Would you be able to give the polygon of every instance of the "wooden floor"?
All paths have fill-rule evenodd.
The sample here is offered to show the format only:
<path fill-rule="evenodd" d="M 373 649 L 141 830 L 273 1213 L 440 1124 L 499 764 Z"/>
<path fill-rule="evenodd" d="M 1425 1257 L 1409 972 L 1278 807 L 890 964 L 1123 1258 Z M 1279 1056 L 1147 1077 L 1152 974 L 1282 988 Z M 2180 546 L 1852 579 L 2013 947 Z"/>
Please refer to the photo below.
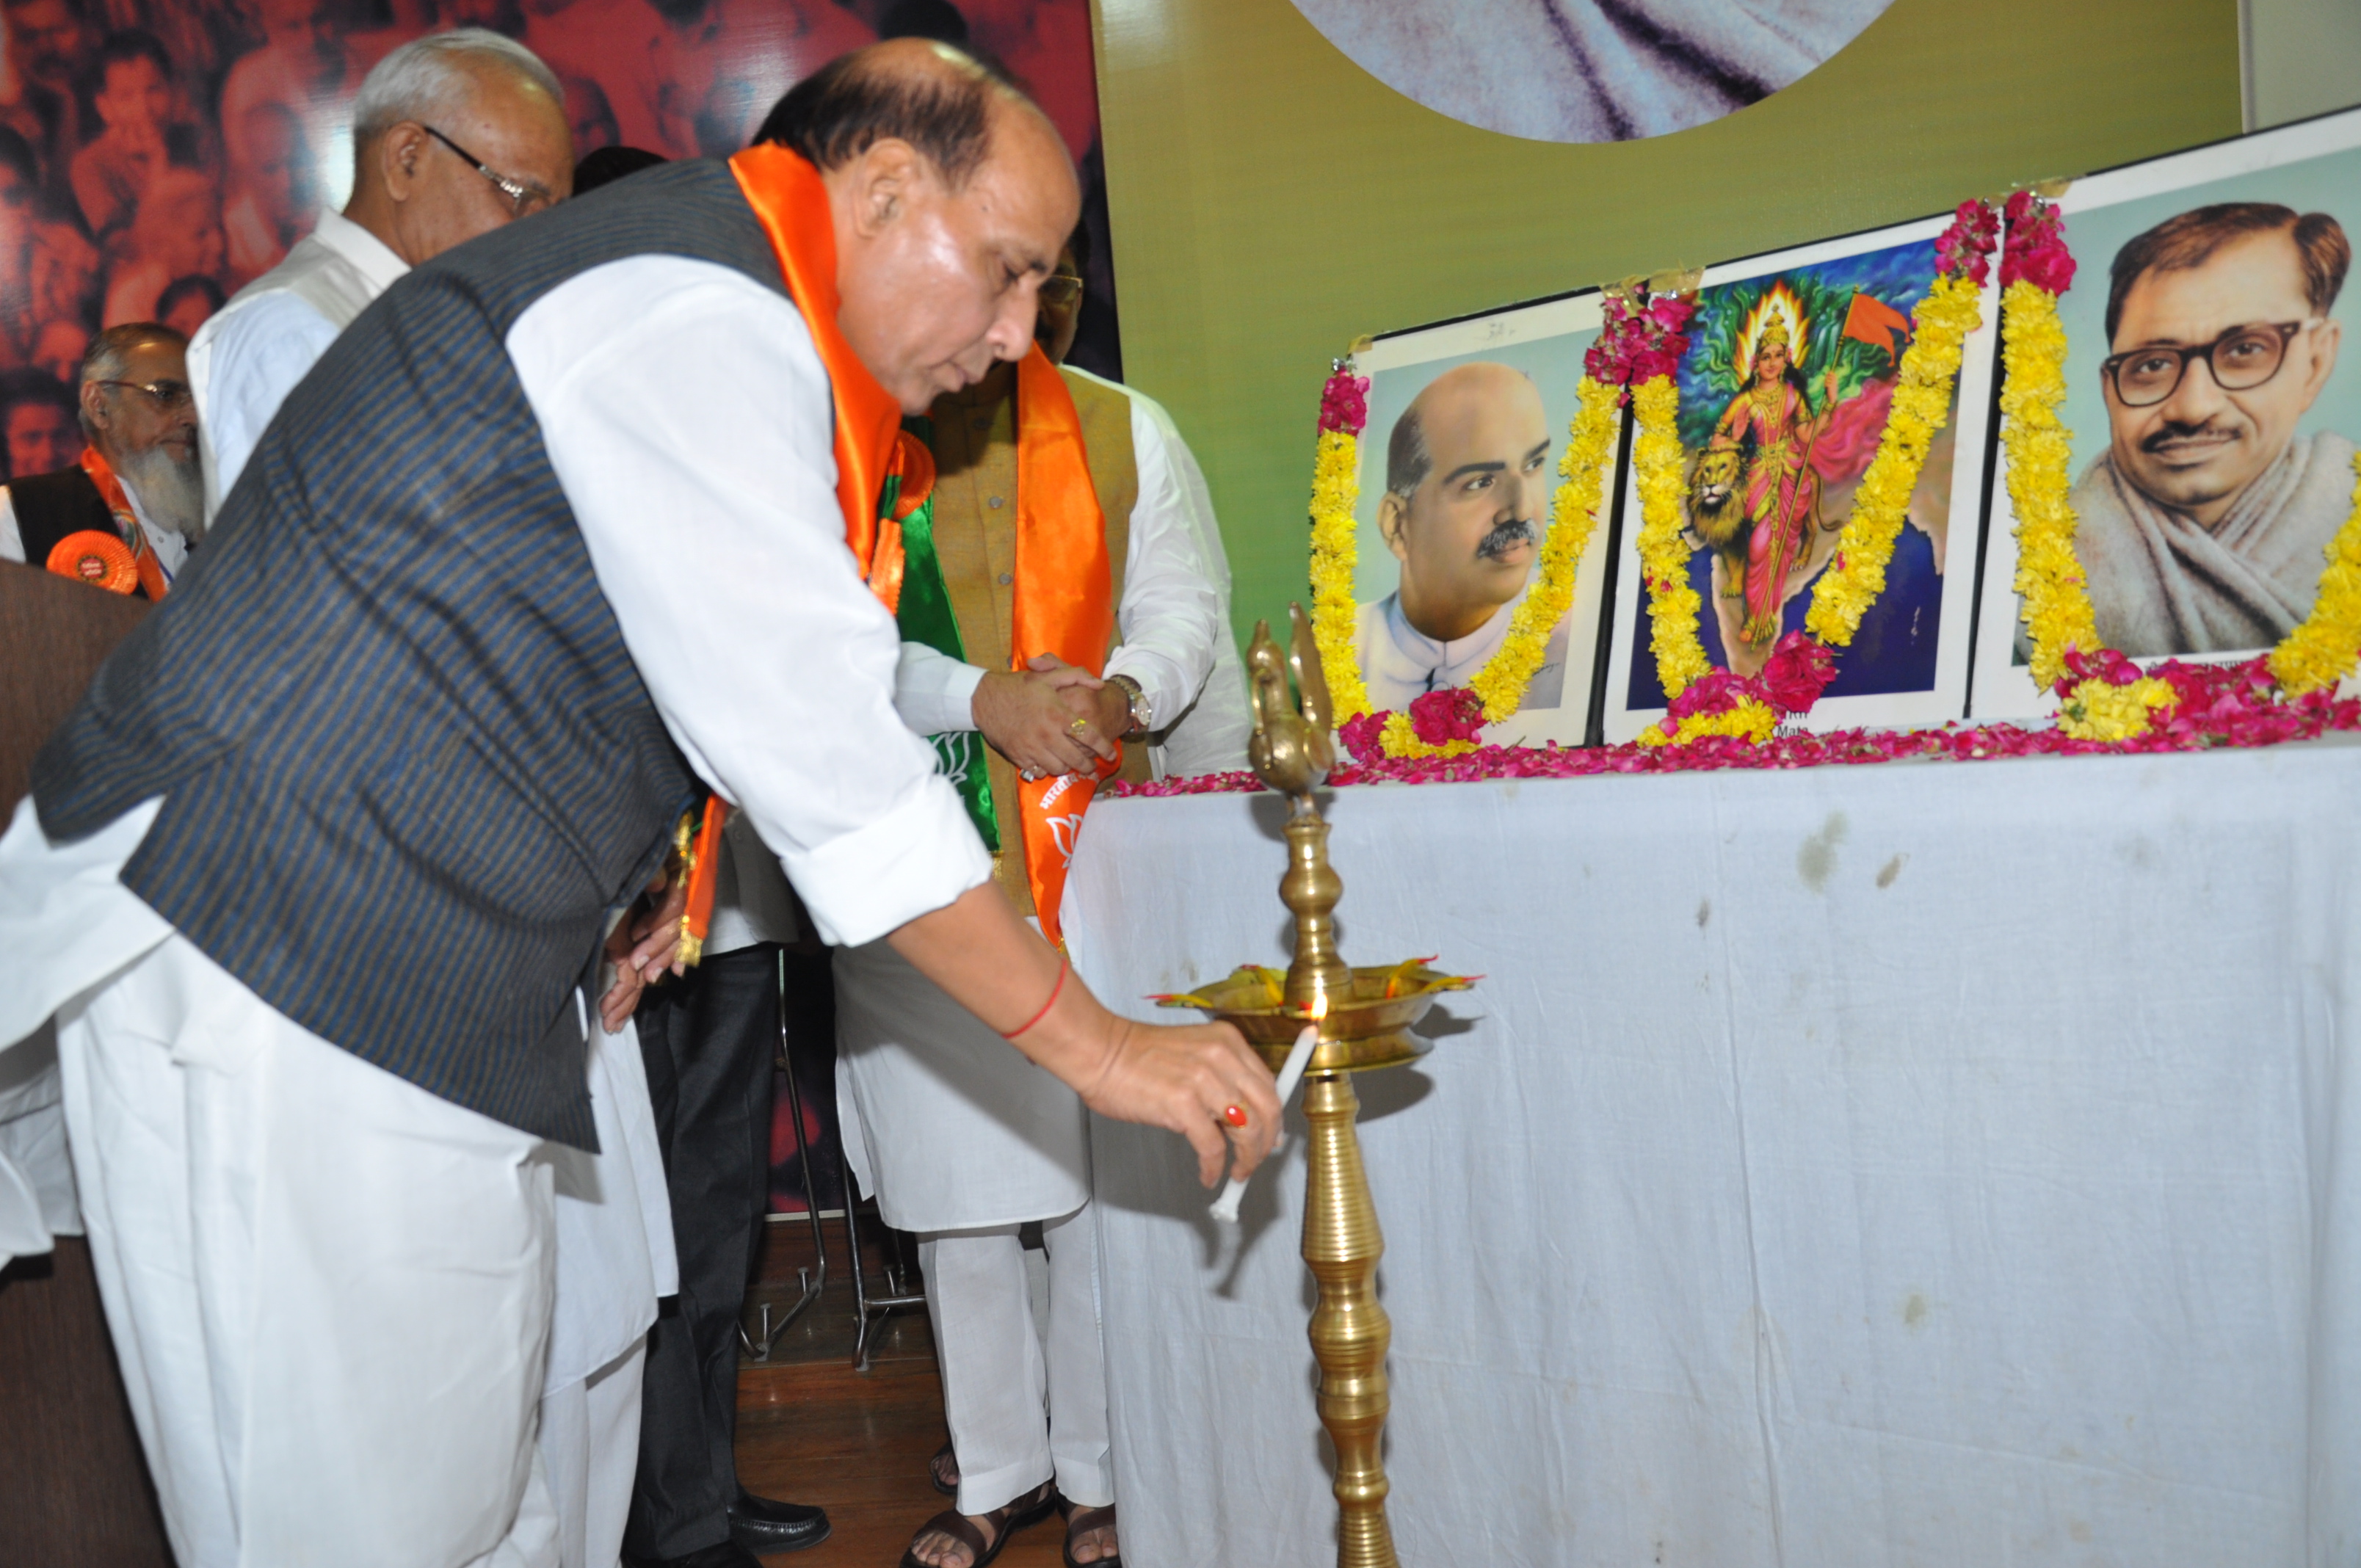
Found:
<path fill-rule="evenodd" d="M 833 1535 L 818 1547 L 769 1560 L 807 1568 L 894 1568 L 920 1524 L 949 1503 L 928 1484 L 927 1464 L 946 1435 L 931 1340 L 923 1308 L 888 1315 L 869 1373 L 851 1370 L 855 1315 L 840 1221 L 828 1221 L 824 1230 L 830 1267 L 823 1295 L 779 1336 L 766 1363 L 741 1363 L 737 1443 L 740 1480 L 756 1494 L 821 1505 L 831 1517 Z M 767 1225 L 761 1277 L 748 1302 L 749 1329 L 759 1327 L 762 1303 L 773 1302 L 774 1314 L 797 1297 L 797 1271 L 813 1261 L 807 1225 L 800 1220 Z M 994 1568 L 1059 1568 L 1063 1528 L 1054 1517 L 1016 1536 L 996 1561 Z M 882 1270 L 873 1250 L 868 1273 L 873 1292 L 883 1290 Z"/>

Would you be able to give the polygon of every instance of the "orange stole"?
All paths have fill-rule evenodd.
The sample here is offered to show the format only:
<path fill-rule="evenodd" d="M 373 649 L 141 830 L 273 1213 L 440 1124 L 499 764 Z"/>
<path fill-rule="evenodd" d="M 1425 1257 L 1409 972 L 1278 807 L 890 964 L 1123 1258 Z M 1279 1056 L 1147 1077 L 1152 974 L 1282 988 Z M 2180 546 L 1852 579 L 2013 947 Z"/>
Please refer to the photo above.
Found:
<path fill-rule="evenodd" d="M 85 445 L 78 463 L 98 489 L 120 530 L 127 538 L 127 545 L 138 585 L 151 602 L 160 602 L 170 589 L 161 564 L 149 546 L 128 498 L 107 460 L 92 446 Z M 127 588 L 114 590 L 127 593 Z"/>
<path fill-rule="evenodd" d="M 1045 652 L 1099 674 L 1116 627 L 1104 523 L 1090 473 L 1078 414 L 1063 379 L 1037 345 L 1017 364 L 1016 387 L 1016 532 L 1011 641 L 1012 667 L 1022 671 L 1031 657 Z M 1100 763 L 1091 777 L 1058 776 L 1019 784 L 1019 817 L 1035 911 L 1050 943 L 1060 946 L 1060 902 L 1082 822 L 1099 783 L 1120 768 L 1121 743 L 1114 759 Z"/>
<path fill-rule="evenodd" d="M 883 484 L 889 473 L 909 478 L 897 404 L 851 351 L 836 323 L 840 303 L 830 206 L 825 187 L 813 165 L 785 148 L 763 144 L 730 159 L 731 172 L 768 237 L 791 297 L 805 321 L 829 381 L 833 411 L 833 448 L 846 541 L 863 580 L 891 613 L 896 607 L 905 570 L 899 521 L 878 516 Z M 687 816 L 679 826 L 676 849 L 686 862 L 687 906 L 681 919 L 675 952 L 681 962 L 698 962 L 714 905 L 720 834 L 732 806 L 717 795 L 708 797 L 693 831 Z"/>
<path fill-rule="evenodd" d="M 731 170 L 772 244 L 790 294 L 806 323 L 829 380 L 834 413 L 834 454 L 838 473 L 837 491 L 849 545 L 862 576 L 891 612 L 897 605 L 904 565 L 899 523 L 877 516 L 884 478 L 893 470 L 901 415 L 899 406 L 852 352 L 836 323 L 840 303 L 829 199 L 818 173 L 809 162 L 785 148 L 767 144 L 748 148 L 729 160 Z"/>

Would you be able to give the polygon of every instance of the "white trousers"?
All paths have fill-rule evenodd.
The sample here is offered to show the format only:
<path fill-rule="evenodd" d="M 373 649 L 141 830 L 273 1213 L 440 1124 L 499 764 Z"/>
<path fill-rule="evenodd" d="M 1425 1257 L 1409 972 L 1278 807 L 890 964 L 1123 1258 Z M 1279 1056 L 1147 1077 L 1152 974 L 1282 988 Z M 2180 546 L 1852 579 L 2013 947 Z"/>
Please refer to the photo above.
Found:
<path fill-rule="evenodd" d="M 1114 1502 L 1100 1306 L 1096 1208 L 1089 1203 L 1075 1212 L 1041 1224 L 1048 1264 L 1047 1356 L 1036 1323 L 1017 1225 L 923 1234 L 918 1246 L 944 1392 L 946 1415 L 961 1478 L 957 1508 L 964 1514 L 981 1515 L 1005 1504 L 1054 1476 L 1062 1494 L 1079 1507 L 1103 1507 Z"/>
<path fill-rule="evenodd" d="M 644 1334 L 625 1353 L 588 1377 L 546 1389 L 542 1399 L 537 1446 L 555 1507 L 562 1568 L 619 1568 L 637 1464 L 646 1341 Z"/>
<path fill-rule="evenodd" d="M 558 1526 L 534 1434 L 552 1308 L 553 1181 L 541 1140 L 442 1100 L 322 1040 L 281 1016 L 176 934 L 58 1013 L 60 1060 L 75 1169 L 93 1257 L 130 1403 L 180 1568 L 554 1568 Z"/>

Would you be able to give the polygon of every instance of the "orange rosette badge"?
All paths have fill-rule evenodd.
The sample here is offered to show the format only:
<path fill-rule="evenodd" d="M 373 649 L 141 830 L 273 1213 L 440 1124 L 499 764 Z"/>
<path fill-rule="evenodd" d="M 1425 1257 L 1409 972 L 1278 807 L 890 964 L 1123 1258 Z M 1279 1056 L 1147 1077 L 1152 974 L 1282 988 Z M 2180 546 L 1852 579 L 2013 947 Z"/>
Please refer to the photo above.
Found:
<path fill-rule="evenodd" d="M 48 571 L 128 597 L 137 588 L 140 580 L 131 550 L 113 532 L 87 529 L 66 535 L 54 545 L 44 563 Z"/>

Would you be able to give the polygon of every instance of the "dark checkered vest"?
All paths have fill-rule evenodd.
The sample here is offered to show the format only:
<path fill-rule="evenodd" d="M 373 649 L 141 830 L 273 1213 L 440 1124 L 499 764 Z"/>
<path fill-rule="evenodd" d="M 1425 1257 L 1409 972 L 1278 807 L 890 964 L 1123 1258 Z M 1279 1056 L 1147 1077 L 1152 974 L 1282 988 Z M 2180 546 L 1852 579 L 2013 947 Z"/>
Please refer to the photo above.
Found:
<path fill-rule="evenodd" d="M 166 803 L 122 879 L 197 947 L 291 1020 L 437 1095 L 539 1135 L 595 1148 L 574 990 L 603 932 L 604 914 L 642 884 L 695 784 L 629 656 L 503 344 L 525 309 L 582 270 L 639 254 L 686 256 L 730 267 L 785 295 L 771 246 L 724 164 L 695 161 L 654 170 L 465 245 L 408 275 L 355 322 L 284 403 L 175 591 L 104 666 L 87 698 L 37 759 L 32 785 L 45 832 L 71 840 L 159 795 Z"/>

